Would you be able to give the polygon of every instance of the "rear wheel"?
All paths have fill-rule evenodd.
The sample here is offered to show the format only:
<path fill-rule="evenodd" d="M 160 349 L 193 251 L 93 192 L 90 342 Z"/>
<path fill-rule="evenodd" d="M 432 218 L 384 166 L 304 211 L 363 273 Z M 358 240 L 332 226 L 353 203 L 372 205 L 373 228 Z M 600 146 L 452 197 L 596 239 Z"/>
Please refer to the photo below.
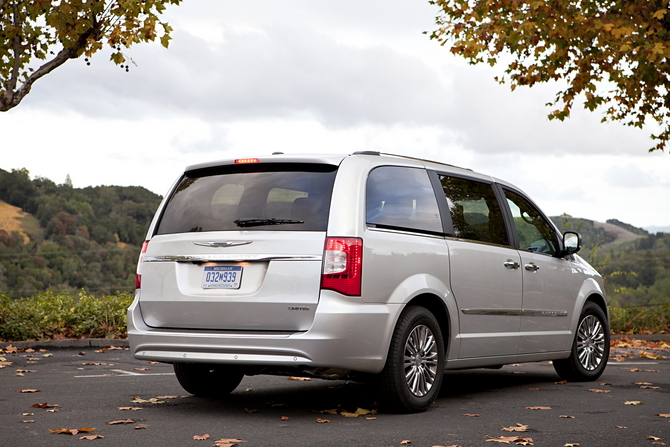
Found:
<path fill-rule="evenodd" d="M 418 412 L 426 410 L 438 395 L 442 383 L 444 368 L 444 344 L 439 324 L 433 314 L 423 307 L 409 306 L 401 315 L 393 335 L 385 367 L 380 374 L 379 400 L 383 410 L 394 412 Z"/>
<path fill-rule="evenodd" d="M 188 392 L 197 396 L 210 397 L 219 397 L 227 395 L 233 391 L 240 383 L 244 375 L 242 371 L 237 368 L 226 365 L 200 364 L 186 363 L 175 363 L 173 366 L 177 378 L 181 386 Z"/>
<path fill-rule="evenodd" d="M 600 377 L 606 366 L 609 354 L 610 337 L 607 318 L 603 310 L 596 303 L 588 302 L 583 308 L 573 343 L 571 354 L 568 358 L 552 361 L 556 372 L 564 379 L 570 381 L 592 381 Z"/>

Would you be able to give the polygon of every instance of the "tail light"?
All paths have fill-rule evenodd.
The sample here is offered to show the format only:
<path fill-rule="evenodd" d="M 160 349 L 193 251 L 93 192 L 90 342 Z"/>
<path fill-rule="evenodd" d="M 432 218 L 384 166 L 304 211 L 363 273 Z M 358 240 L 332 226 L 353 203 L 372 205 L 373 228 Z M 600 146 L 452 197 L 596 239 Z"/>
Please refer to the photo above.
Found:
<path fill-rule="evenodd" d="M 141 266 L 144 258 L 144 254 L 146 253 L 148 246 L 149 242 L 148 240 L 143 242 L 141 249 L 140 257 L 139 257 L 135 281 L 135 288 L 140 290 L 141 286 Z"/>
<path fill-rule="evenodd" d="M 361 296 L 362 269 L 362 249 L 363 243 L 361 238 L 327 238 L 326 240 L 321 288 L 326 289 L 333 290 L 348 296 Z"/>

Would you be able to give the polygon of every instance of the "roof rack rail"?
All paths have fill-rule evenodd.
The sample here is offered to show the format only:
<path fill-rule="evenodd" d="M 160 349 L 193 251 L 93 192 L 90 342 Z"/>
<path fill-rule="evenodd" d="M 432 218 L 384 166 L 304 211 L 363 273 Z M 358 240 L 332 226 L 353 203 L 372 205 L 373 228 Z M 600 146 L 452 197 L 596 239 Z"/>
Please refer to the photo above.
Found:
<path fill-rule="evenodd" d="M 357 151 L 352 154 L 353 155 L 370 155 L 379 156 L 381 152 L 377 151 Z"/>

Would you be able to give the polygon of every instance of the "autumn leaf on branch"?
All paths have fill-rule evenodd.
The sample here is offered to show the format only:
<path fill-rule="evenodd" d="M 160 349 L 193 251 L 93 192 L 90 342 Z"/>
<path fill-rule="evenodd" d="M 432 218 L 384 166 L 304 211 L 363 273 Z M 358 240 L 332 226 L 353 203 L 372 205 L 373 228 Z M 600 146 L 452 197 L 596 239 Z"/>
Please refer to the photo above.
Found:
<path fill-rule="evenodd" d="M 77 0 L 60 1 L 0 0 L 0 80 L 0 111 L 6 111 L 17 106 L 30 91 L 34 82 L 70 60 L 84 55 L 87 59 L 105 46 L 112 48 L 111 61 L 128 71 L 128 64 L 123 51 L 138 43 L 158 40 L 166 49 L 169 44 L 172 28 L 166 23 L 160 21 L 159 17 L 169 4 L 178 5 L 182 0 L 101 0 L 97 1 Z M 120 347 L 111 346 L 107 349 L 125 349 Z M 4 351 L 12 352 L 9 345 Z"/>
<path fill-rule="evenodd" d="M 469 0 L 431 0 L 430 3 L 438 7 L 440 16 L 436 17 L 437 29 L 429 36 L 472 64 L 506 65 L 503 76 L 495 79 L 500 83 L 509 83 L 512 90 L 519 86 L 532 86 L 543 83 L 564 85 L 547 105 L 554 109 L 548 114 L 549 119 L 563 120 L 569 117 L 574 103 L 581 103 L 588 111 L 603 110 L 603 121 L 617 121 L 640 129 L 649 123 L 661 129 L 650 136 L 656 143 L 650 150 L 663 150 L 670 139 L 670 21 L 667 16 L 667 2 L 663 0 L 566 0 L 557 2 L 541 1 L 527 2 L 504 0 L 473 1 Z"/>

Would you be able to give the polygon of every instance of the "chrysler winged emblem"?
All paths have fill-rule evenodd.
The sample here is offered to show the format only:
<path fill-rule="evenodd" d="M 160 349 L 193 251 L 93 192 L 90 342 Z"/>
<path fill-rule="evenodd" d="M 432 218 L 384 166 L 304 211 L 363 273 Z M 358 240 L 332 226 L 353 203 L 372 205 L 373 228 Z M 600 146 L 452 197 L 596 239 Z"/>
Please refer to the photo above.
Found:
<path fill-rule="evenodd" d="M 193 242 L 194 245 L 209 247 L 224 247 L 237 246 L 250 244 L 254 241 L 213 241 L 209 242 Z"/>

